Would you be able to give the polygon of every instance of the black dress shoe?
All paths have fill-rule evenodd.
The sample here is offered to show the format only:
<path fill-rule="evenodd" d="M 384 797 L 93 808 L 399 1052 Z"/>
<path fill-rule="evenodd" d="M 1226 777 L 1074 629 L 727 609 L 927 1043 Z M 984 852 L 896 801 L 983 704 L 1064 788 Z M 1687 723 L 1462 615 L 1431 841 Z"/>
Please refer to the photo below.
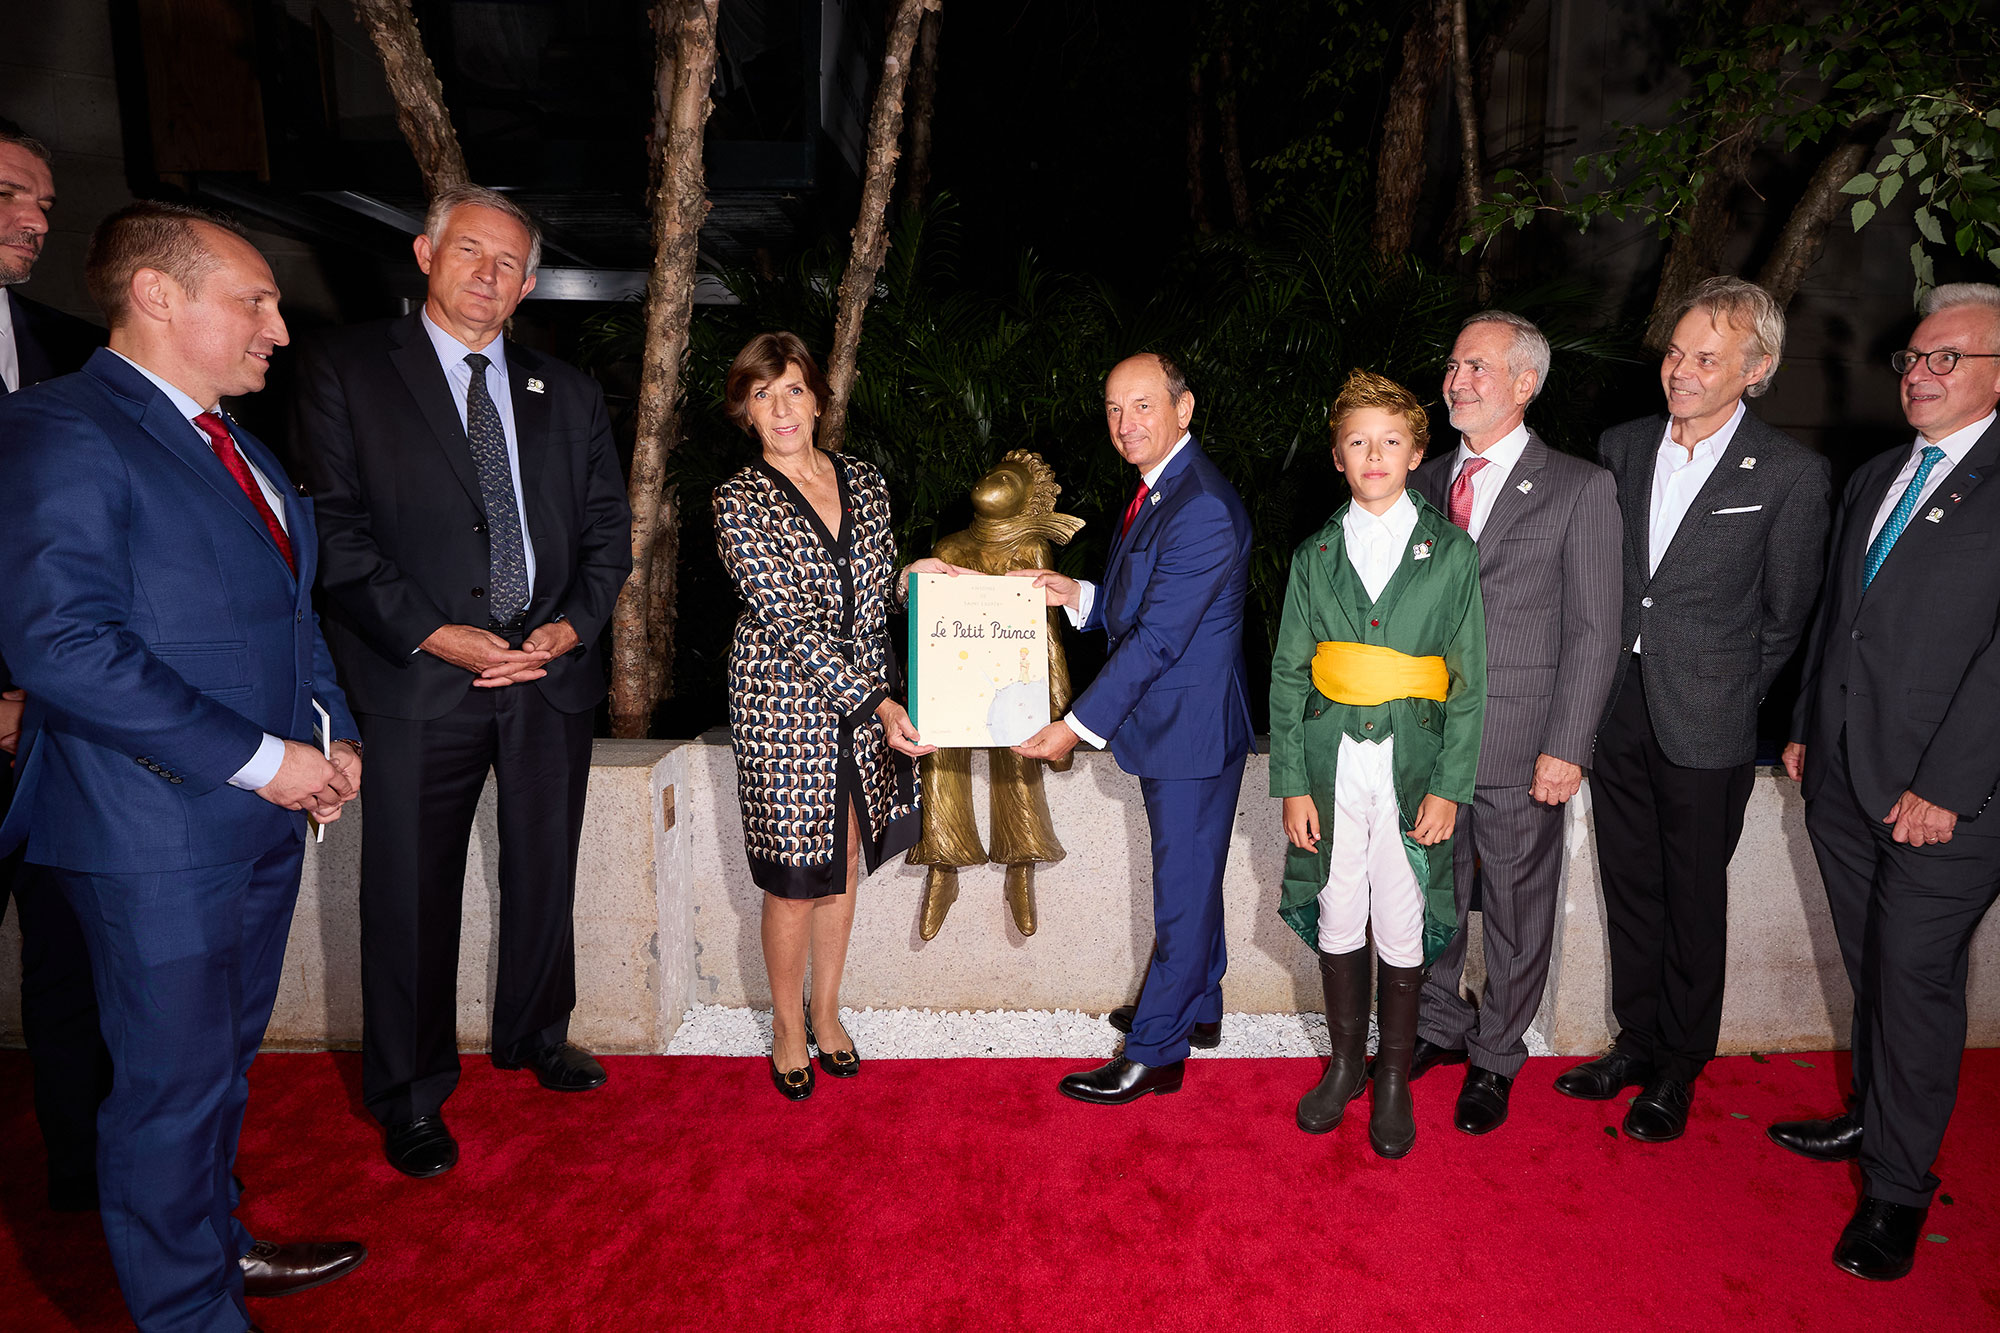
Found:
<path fill-rule="evenodd" d="M 392 1166 L 407 1175 L 418 1178 L 434 1177 L 452 1168 L 459 1161 L 458 1145 L 440 1115 L 430 1115 L 387 1128 L 385 1136 L 385 1155 Z"/>
<path fill-rule="evenodd" d="M 1844 1112 L 1830 1119 L 1813 1119 L 1775 1123 L 1767 1128 L 1767 1138 L 1792 1152 L 1815 1161 L 1830 1163 L 1851 1161 L 1859 1158 L 1863 1137 L 1863 1124 L 1849 1113 Z"/>
<path fill-rule="evenodd" d="M 1873 1281 L 1893 1281 L 1910 1273 L 1914 1255 L 1928 1211 L 1926 1207 L 1903 1205 L 1864 1195 L 1837 1242 L 1832 1258 L 1835 1266 L 1856 1276 Z"/>
<path fill-rule="evenodd" d="M 1442 1065 L 1451 1065 L 1467 1063 L 1467 1052 L 1463 1049 L 1458 1049 L 1441 1046 L 1419 1036 L 1414 1046 L 1409 1078 L 1414 1081 L 1433 1068 Z"/>
<path fill-rule="evenodd" d="M 1513 1079 L 1479 1067 L 1470 1067 L 1455 1106 L 1454 1125 L 1460 1131 L 1474 1135 L 1484 1134 L 1496 1129 L 1506 1121 L 1509 1111 L 1509 1098 Z"/>
<path fill-rule="evenodd" d="M 832 1077 L 851 1078 L 857 1075 L 860 1061 L 858 1050 L 854 1048 L 850 1034 L 849 1049 L 830 1051 L 820 1047 L 817 1058 L 819 1066 Z M 805 1021 L 805 1030 L 808 1044 L 815 1047 L 819 1045 L 808 1016 Z"/>
<path fill-rule="evenodd" d="M 1554 1085 L 1557 1091 L 1573 1098 L 1589 1100 L 1612 1100 L 1626 1087 L 1646 1085 L 1654 1081 L 1655 1071 L 1650 1061 L 1615 1048 L 1603 1056 L 1572 1068 L 1558 1077 Z"/>
<path fill-rule="evenodd" d="M 303 1242 L 281 1245 L 259 1240 L 239 1259 L 246 1298 L 273 1298 L 293 1294 L 333 1281 L 358 1268 L 368 1254 L 362 1243 L 346 1241 Z"/>
<path fill-rule="evenodd" d="M 768 1060 L 768 1068 L 774 1087 L 790 1101 L 802 1101 L 809 1097 L 814 1090 L 815 1080 L 811 1064 L 790 1070 L 781 1071 L 776 1064 L 775 1058 L 771 1056 Z"/>
<path fill-rule="evenodd" d="M 1692 1087 L 1684 1081 L 1656 1076 L 1633 1102 L 1623 1122 L 1624 1133 L 1641 1142 L 1662 1143 L 1676 1140 L 1684 1133 L 1692 1097 Z"/>
<path fill-rule="evenodd" d="M 1059 1083 L 1059 1092 L 1072 1099 L 1100 1105 L 1123 1105 L 1150 1093 L 1162 1095 L 1179 1091 L 1182 1087 L 1185 1065 L 1185 1060 L 1162 1066 L 1152 1067 L 1121 1057 L 1117 1057 L 1098 1069 L 1066 1075 Z"/>
<path fill-rule="evenodd" d="M 1190 1030 L 1187 1037 L 1190 1046 L 1200 1049 L 1214 1049 L 1219 1046 L 1221 1038 L 1221 1021 L 1209 1022 L 1196 1022 Z M 1136 1005 L 1124 1005 L 1113 1009 L 1107 1016 L 1107 1022 L 1118 1032 L 1129 1035 L 1136 1018 Z"/>
<path fill-rule="evenodd" d="M 509 1062 L 495 1054 L 493 1064 L 502 1070 L 515 1070 L 525 1067 L 532 1068 L 542 1086 L 552 1091 L 573 1092 L 593 1090 L 604 1085 L 608 1077 L 602 1065 L 587 1051 L 573 1043 L 565 1041 L 544 1047 L 519 1061 Z"/>

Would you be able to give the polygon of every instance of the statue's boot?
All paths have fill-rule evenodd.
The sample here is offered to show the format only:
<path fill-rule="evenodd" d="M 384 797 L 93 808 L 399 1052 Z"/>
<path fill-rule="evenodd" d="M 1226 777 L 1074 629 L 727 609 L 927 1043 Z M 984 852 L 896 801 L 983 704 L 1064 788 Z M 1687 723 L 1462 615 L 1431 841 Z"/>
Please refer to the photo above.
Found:
<path fill-rule="evenodd" d="M 928 871 L 919 927 L 920 937 L 926 941 L 933 939 L 938 933 L 952 904 L 956 901 L 959 889 L 958 868 L 933 864 Z"/>
<path fill-rule="evenodd" d="M 1024 937 L 1035 935 L 1037 927 L 1033 874 L 1035 866 L 1033 862 L 1006 865 L 1004 883 L 1005 896 L 1017 931 Z"/>
<path fill-rule="evenodd" d="M 1341 1123 L 1349 1103 L 1359 1096 L 1366 1085 L 1366 1053 L 1370 999 L 1370 953 L 1366 947 L 1344 954 L 1318 953 L 1331 1046 L 1331 1059 L 1320 1082 L 1299 1100 L 1295 1122 L 1303 1131 L 1317 1135 L 1330 1132 Z"/>

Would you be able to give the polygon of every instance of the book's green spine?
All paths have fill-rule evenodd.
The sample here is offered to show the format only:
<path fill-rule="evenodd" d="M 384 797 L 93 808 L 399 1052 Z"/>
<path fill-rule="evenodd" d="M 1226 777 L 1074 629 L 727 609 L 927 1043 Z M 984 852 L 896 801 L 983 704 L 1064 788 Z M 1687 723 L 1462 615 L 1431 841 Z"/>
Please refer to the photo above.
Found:
<path fill-rule="evenodd" d="M 920 575 L 912 572 L 906 575 L 909 581 L 907 601 L 908 607 L 907 653 L 908 671 L 908 710 L 912 725 L 921 734 L 922 726 L 919 716 L 919 648 L 922 619 L 919 606 Z"/>

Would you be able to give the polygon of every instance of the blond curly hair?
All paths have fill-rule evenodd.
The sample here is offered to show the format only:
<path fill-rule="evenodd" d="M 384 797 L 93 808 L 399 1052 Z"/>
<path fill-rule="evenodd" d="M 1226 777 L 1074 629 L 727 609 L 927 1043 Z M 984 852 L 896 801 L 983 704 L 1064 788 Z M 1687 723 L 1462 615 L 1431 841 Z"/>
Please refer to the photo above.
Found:
<path fill-rule="evenodd" d="M 1329 418 L 1329 426 L 1336 448 L 1343 420 L 1356 410 L 1371 408 L 1402 416 L 1408 425 L 1414 450 L 1426 452 L 1429 440 L 1429 422 L 1423 403 L 1409 390 L 1395 381 L 1359 367 L 1351 371 L 1334 403 Z"/>

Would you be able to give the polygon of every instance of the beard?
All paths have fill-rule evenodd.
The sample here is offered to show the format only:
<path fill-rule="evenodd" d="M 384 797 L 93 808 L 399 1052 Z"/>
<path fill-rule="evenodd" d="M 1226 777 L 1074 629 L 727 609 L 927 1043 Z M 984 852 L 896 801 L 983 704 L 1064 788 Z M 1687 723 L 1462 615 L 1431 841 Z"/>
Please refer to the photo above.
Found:
<path fill-rule="evenodd" d="M 29 231 L 12 236 L 0 237 L 0 246 L 22 245 L 33 249 L 35 256 L 24 261 L 0 256 L 0 287 L 24 284 L 28 281 L 41 249 L 41 238 Z"/>

